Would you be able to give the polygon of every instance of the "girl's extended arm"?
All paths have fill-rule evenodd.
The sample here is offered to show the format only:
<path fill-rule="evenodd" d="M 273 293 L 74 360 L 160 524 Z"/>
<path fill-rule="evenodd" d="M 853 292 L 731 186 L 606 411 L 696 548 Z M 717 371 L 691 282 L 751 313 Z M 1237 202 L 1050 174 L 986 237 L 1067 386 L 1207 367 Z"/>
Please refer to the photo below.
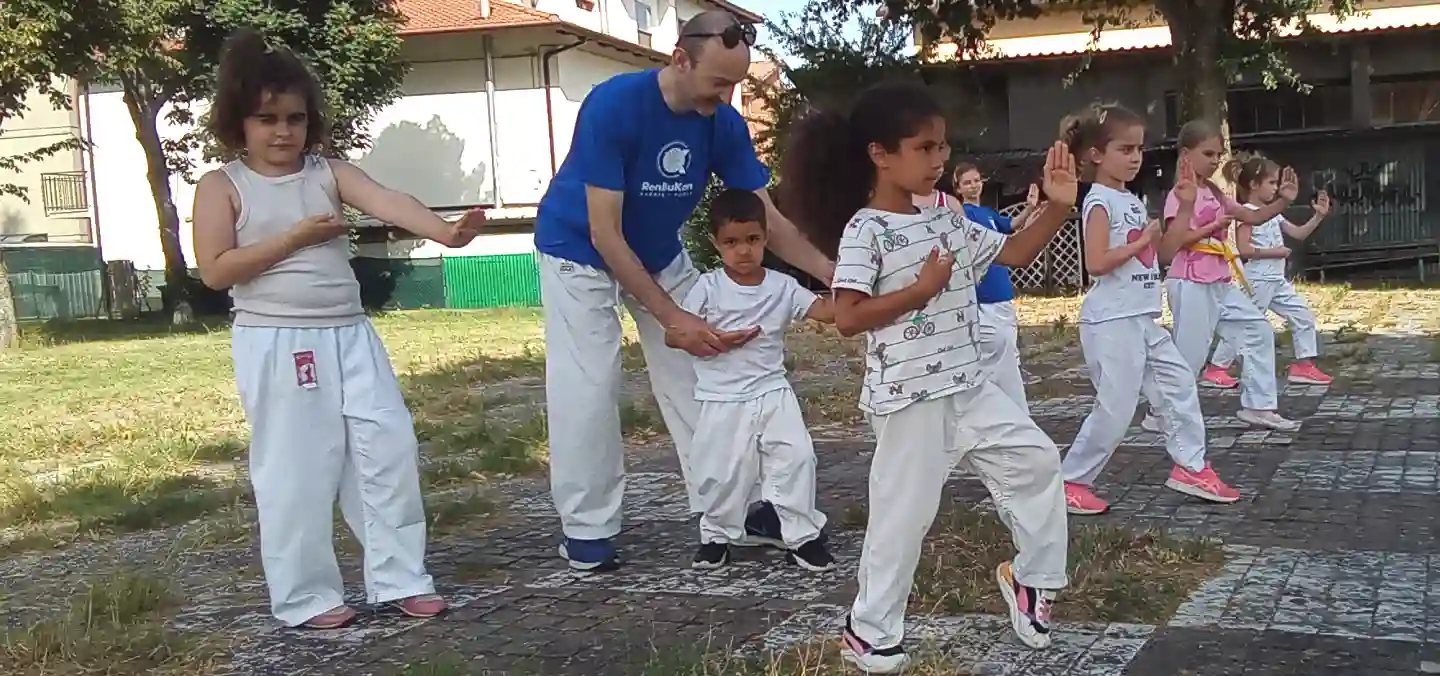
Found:
<path fill-rule="evenodd" d="M 1087 272 L 1092 275 L 1098 276 L 1107 274 L 1123 265 L 1150 245 L 1149 237 L 1142 237 L 1133 242 L 1112 248 L 1109 243 L 1109 216 L 1107 208 L 1101 205 L 1097 205 L 1089 210 L 1084 221 L 1084 261 Z"/>
<path fill-rule="evenodd" d="M 250 246 L 237 247 L 235 228 L 237 215 L 232 198 L 234 191 L 233 185 L 223 172 L 213 171 L 203 176 L 196 188 L 193 215 L 193 238 L 197 266 L 203 283 L 212 289 L 222 290 L 254 278 L 309 244 L 302 241 L 299 229 L 292 229 Z"/>
<path fill-rule="evenodd" d="M 330 165 L 335 176 L 342 201 L 381 221 L 450 247 L 464 246 L 474 239 L 474 234 L 444 220 L 411 195 L 382 186 L 362 170 L 351 163 L 341 160 L 330 160 Z"/>
<path fill-rule="evenodd" d="M 1302 241 L 1308 238 L 1317 228 L 1325 216 L 1317 212 L 1308 220 L 1302 225 L 1297 225 L 1285 219 L 1281 224 L 1282 230 L 1285 234 L 1293 239 Z"/>
<path fill-rule="evenodd" d="M 1274 201 L 1258 209 L 1252 209 L 1233 200 L 1226 200 L 1228 214 L 1236 220 L 1243 224 L 1260 225 L 1283 213 L 1298 195 L 1298 179 L 1292 167 L 1286 167 L 1281 170 L 1279 191 Z M 1214 190 L 1217 197 L 1224 195 L 1211 183 L 1209 188 Z"/>
<path fill-rule="evenodd" d="M 837 289 L 834 293 L 833 309 L 835 325 L 841 335 L 848 337 L 891 324 L 907 313 L 922 309 L 935 294 L 926 292 L 916 283 L 898 290 L 873 297 L 851 289 Z"/>
<path fill-rule="evenodd" d="M 1314 212 L 1311 218 L 1303 225 L 1298 226 L 1286 220 L 1282 222 L 1281 226 L 1284 233 L 1294 239 L 1302 241 L 1309 237 L 1328 214 L 1331 206 L 1330 199 L 1326 191 L 1321 190 L 1312 206 Z"/>
<path fill-rule="evenodd" d="M 1255 248 L 1253 244 L 1253 230 L 1254 226 L 1244 223 L 1237 225 L 1236 236 L 1236 245 L 1237 251 L 1241 258 L 1248 260 L 1257 259 L 1266 259 L 1287 258 L 1291 253 L 1289 248 L 1285 247 Z"/>
<path fill-rule="evenodd" d="M 830 294 L 819 296 L 811 305 L 805 316 L 806 319 L 829 324 L 835 323 L 835 294 Z"/>

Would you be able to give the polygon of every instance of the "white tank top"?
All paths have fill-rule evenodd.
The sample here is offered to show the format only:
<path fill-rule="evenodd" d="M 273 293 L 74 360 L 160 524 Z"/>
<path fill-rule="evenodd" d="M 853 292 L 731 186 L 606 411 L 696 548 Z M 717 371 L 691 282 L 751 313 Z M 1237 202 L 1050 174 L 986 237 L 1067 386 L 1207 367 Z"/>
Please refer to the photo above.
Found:
<path fill-rule="evenodd" d="M 365 319 L 358 283 L 351 268 L 349 240 L 343 236 L 298 251 L 251 280 L 236 285 L 230 289 L 236 313 L 234 324 L 238 326 L 299 327 L 330 327 L 351 325 Z M 245 247 L 285 233 L 303 219 L 328 212 L 343 217 L 336 181 L 327 160 L 310 154 L 300 172 L 278 177 L 259 175 L 238 160 L 227 164 L 222 169 L 239 194 L 240 207 L 236 225 L 236 246 Z"/>

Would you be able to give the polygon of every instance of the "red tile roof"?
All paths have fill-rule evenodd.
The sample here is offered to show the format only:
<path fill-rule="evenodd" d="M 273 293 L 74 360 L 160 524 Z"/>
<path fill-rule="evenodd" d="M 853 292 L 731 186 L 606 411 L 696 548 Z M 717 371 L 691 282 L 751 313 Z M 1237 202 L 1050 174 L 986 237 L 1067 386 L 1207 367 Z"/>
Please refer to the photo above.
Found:
<path fill-rule="evenodd" d="M 402 35 L 473 30 L 486 30 L 530 26 L 543 26 L 563 23 L 559 16 L 501 0 L 490 0 L 490 17 L 482 19 L 480 15 L 480 4 L 478 0 L 397 0 L 397 8 L 406 19 L 401 31 Z"/>

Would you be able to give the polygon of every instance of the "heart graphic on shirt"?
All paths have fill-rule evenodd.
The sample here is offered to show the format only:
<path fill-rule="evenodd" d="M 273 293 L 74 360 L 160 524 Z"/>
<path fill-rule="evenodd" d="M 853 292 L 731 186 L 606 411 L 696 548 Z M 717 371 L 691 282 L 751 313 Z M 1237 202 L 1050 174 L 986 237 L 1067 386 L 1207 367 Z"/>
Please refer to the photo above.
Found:
<path fill-rule="evenodd" d="M 1152 244 L 1136 255 L 1136 259 L 1148 268 L 1154 268 L 1156 259 L 1156 249 Z M 1127 234 L 1127 243 L 1133 243 L 1141 238 L 1144 229 L 1137 228 L 1130 230 Z"/>

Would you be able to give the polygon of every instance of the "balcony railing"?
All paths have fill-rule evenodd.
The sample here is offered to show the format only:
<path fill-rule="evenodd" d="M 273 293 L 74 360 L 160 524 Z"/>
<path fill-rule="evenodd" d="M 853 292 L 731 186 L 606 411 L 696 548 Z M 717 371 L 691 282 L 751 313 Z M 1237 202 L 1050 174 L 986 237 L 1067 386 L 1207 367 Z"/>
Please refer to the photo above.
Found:
<path fill-rule="evenodd" d="M 43 206 L 46 216 L 64 215 L 88 211 L 89 207 L 86 185 L 86 174 L 84 171 L 41 173 L 41 194 Z"/>

